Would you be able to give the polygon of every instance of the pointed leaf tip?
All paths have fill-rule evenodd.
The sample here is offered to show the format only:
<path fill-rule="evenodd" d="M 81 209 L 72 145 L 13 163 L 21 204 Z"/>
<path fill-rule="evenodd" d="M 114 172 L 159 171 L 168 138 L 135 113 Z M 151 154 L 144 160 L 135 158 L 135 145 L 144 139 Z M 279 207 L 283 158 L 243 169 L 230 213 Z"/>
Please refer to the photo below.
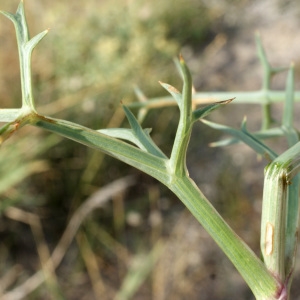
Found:
<path fill-rule="evenodd" d="M 148 133 L 144 131 L 138 122 L 134 115 L 134 114 L 130 111 L 131 110 L 124 105 L 123 106 L 124 111 L 132 129 L 132 132 L 134 136 L 139 142 L 140 146 L 141 144 L 145 150 L 150 153 L 157 156 L 162 158 L 166 158 L 165 154 L 160 150 L 152 140 L 148 134 Z"/>
<path fill-rule="evenodd" d="M 181 66 L 186 67 L 186 62 L 182 54 L 180 54 L 179 57 L 179 62 Z"/>
<path fill-rule="evenodd" d="M 175 93 L 176 94 L 180 94 L 180 92 L 174 87 L 173 86 L 166 83 L 164 83 L 160 81 L 158 82 L 171 94 Z"/>
<path fill-rule="evenodd" d="M 172 96 L 176 101 L 179 107 L 181 107 L 181 103 L 182 97 L 181 93 L 174 87 L 168 84 L 161 82 L 159 82 L 163 88 L 167 90 Z"/>
<path fill-rule="evenodd" d="M 220 101 L 207 105 L 198 109 L 194 111 L 193 112 L 193 117 L 194 121 L 198 120 L 201 118 L 203 118 L 216 109 L 222 105 L 227 104 L 234 100 L 236 98 L 231 98 L 231 99 Z"/>
<path fill-rule="evenodd" d="M 222 100 L 215 103 L 222 104 L 228 104 L 237 98 L 235 97 L 225 100 Z"/>

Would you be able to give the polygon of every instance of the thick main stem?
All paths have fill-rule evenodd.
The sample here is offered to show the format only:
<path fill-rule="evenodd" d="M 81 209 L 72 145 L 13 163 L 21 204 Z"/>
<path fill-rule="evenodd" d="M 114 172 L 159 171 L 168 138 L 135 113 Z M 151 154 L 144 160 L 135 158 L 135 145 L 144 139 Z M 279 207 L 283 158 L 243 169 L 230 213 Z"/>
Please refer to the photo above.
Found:
<path fill-rule="evenodd" d="M 232 262 L 243 277 L 253 292 L 257 299 L 276 299 L 281 290 L 281 284 L 269 273 L 264 265 L 248 246 L 242 241 L 222 218 L 189 177 L 185 174 L 182 176 L 168 174 L 168 170 L 164 165 L 165 160 L 143 152 L 129 145 L 102 135 L 97 132 L 70 122 L 38 116 L 33 116 L 30 122 L 31 124 L 51 131 L 111 155 L 135 167 L 156 178 L 172 190 L 179 198 L 208 232 Z"/>
<path fill-rule="evenodd" d="M 172 181 L 172 185 L 168 186 L 180 199 L 212 237 L 223 251 L 233 263 L 244 279 L 256 297 L 256 299 L 278 299 L 282 289 L 282 284 L 277 281 L 266 268 L 263 263 L 254 253 L 236 234 L 224 220 L 197 187 L 193 181 L 188 177 L 186 176 Z"/>
<path fill-rule="evenodd" d="M 285 283 L 285 288 L 288 294 L 291 283 L 294 267 L 298 235 L 298 213 L 299 205 L 298 201 L 299 181 L 299 176 L 298 174 L 300 166 L 300 142 L 298 142 L 274 160 L 266 169 L 264 188 L 261 230 L 261 248 L 265 263 L 268 269 L 281 281 Z"/>
<path fill-rule="evenodd" d="M 283 282 L 285 281 L 285 239 L 286 217 L 286 211 L 287 203 L 286 205 L 287 193 L 287 181 L 285 169 L 280 165 L 276 161 L 272 163 L 266 168 L 264 187 L 262 215 L 261 232 L 261 249 L 265 264 L 272 273 Z"/>

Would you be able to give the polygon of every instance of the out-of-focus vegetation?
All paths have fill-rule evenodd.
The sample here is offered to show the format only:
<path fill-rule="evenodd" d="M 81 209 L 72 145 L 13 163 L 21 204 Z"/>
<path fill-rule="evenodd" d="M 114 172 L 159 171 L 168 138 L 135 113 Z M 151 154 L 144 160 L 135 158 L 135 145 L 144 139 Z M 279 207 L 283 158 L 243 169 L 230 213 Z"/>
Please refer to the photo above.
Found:
<path fill-rule="evenodd" d="M 40 269 L 50 273 L 49 279 L 25 299 L 112 299 L 116 296 L 120 299 L 200 299 L 213 299 L 233 299 L 227 286 L 237 280 L 222 278 L 222 284 L 215 290 L 214 281 L 219 272 L 212 257 L 219 254 L 218 250 L 199 249 L 199 240 L 210 243 L 200 227 L 196 233 L 190 225 L 192 221 L 183 213 L 181 204 L 170 194 L 153 180 L 109 158 L 71 142 L 58 139 L 36 130 L 35 135 L 27 136 L 23 129 L 23 137 L 14 138 L 2 146 L 0 154 L 1 168 L 0 201 L 0 295 L 24 282 Z M 242 5 L 242 1 L 223 1 L 223 4 L 197 0 L 159 1 L 116 0 L 110 1 L 40 1 L 26 0 L 27 17 L 32 35 L 50 26 L 50 32 L 34 52 L 33 67 L 35 98 L 41 112 L 49 115 L 60 116 L 94 128 L 114 127 L 123 122 L 123 114 L 119 112 L 119 101 L 135 101 L 133 86 L 138 85 L 148 97 L 164 94 L 157 81 L 162 80 L 180 87 L 181 81 L 171 60 L 185 47 L 192 47 L 200 50 L 219 32 L 231 28 L 224 18 L 224 5 Z M 69 248 L 64 248 L 64 260 L 55 273 L 45 269 L 45 263 L 65 231 L 66 237 L 72 237 L 71 231 L 65 230 L 75 212 L 106 184 L 129 173 L 135 176 L 136 183 L 125 192 L 114 192 L 105 200 L 106 204 L 87 215 Z M 1 17 L 0 36 L 0 83 L 1 107 L 15 107 L 20 105 L 19 69 L 14 29 L 10 22 Z M 154 137 L 168 154 L 168 140 L 172 139 L 177 121 L 177 110 L 169 109 L 150 113 L 145 121 L 146 127 L 154 127 Z M 1 0 L 0 9 L 14 12 L 19 1 Z M 208 130 L 197 137 L 197 143 L 201 143 L 212 132 Z M 197 164 L 207 165 L 207 156 L 200 155 Z M 183 235 L 188 236 L 189 244 L 178 243 Z M 236 194 L 235 186 L 229 188 L 229 193 Z M 216 153 L 211 149 L 211 158 Z"/>

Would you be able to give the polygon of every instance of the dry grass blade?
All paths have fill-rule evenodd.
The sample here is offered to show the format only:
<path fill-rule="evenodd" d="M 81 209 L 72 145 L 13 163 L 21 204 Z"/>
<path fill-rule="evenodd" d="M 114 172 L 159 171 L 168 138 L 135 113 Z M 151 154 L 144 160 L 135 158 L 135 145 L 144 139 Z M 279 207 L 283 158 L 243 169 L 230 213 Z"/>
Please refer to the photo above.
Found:
<path fill-rule="evenodd" d="M 86 235 L 83 231 L 79 231 L 76 237 L 77 243 L 79 248 L 90 278 L 92 284 L 93 292 L 96 300 L 97 299 L 101 299 L 102 295 L 106 295 L 107 294 L 106 289 L 106 287 L 102 279 L 100 271 L 95 253 L 92 250 Z"/>
<path fill-rule="evenodd" d="M 10 286 L 15 282 L 22 271 L 23 269 L 21 265 L 17 264 L 12 267 L 1 277 L 0 282 L 0 299 L 2 299 L 1 297 L 3 294 L 8 288 Z"/>
<path fill-rule="evenodd" d="M 79 227 L 85 219 L 93 210 L 102 206 L 115 195 L 123 191 L 127 188 L 135 184 L 135 179 L 131 176 L 127 176 L 111 183 L 102 188 L 85 201 L 74 213 L 69 223 L 58 244 L 46 264 L 53 264 L 53 268 L 56 269 L 61 262 L 70 244 L 74 238 Z M 43 283 L 45 279 L 41 269 L 25 281 L 25 282 L 9 292 L 8 292 L 2 296 L 1 300 L 21 300 Z"/>
<path fill-rule="evenodd" d="M 18 208 L 14 207 L 10 207 L 6 209 L 5 214 L 7 217 L 17 221 L 22 222 L 29 225 L 33 234 L 34 239 L 36 243 L 37 250 L 39 257 L 42 269 L 42 271 L 52 296 L 51 297 L 53 300 L 54 295 L 58 294 L 58 284 L 57 279 L 52 261 L 50 257 L 50 252 L 46 242 L 41 223 L 40 218 L 36 215 L 32 213 L 26 212 Z"/>

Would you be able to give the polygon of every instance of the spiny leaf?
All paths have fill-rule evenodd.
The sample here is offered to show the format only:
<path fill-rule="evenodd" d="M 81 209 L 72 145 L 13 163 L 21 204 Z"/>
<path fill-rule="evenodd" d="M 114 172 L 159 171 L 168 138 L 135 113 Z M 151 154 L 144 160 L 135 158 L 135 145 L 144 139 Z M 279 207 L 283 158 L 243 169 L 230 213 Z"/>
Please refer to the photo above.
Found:
<path fill-rule="evenodd" d="M 278 128 L 272 128 L 265 130 L 258 131 L 253 133 L 251 133 L 254 137 L 260 140 L 268 139 L 277 137 L 281 137 L 285 135 L 284 131 L 282 128 L 276 127 Z M 219 147 L 231 145 L 242 142 L 241 141 L 241 140 L 237 138 L 230 138 L 211 143 L 210 144 L 211 147 Z"/>
<path fill-rule="evenodd" d="M 212 147 L 224 147 L 239 143 L 242 142 L 239 139 L 235 138 L 227 138 L 229 139 L 225 139 L 218 141 L 209 143 L 209 146 Z"/>
<path fill-rule="evenodd" d="M 173 60 L 175 64 L 177 70 L 179 74 L 183 81 L 183 75 L 181 65 L 179 60 L 178 57 L 175 57 Z"/>
<path fill-rule="evenodd" d="M 122 128 L 110 128 L 106 129 L 96 130 L 99 132 L 109 136 L 112 137 L 128 141 L 134 144 L 144 151 L 148 151 L 147 150 L 134 133 L 132 129 Z M 144 129 L 145 134 L 146 134 L 149 136 L 151 129 Z"/>
<path fill-rule="evenodd" d="M 49 31 L 48 29 L 40 33 L 35 36 L 29 41 L 28 41 L 26 45 L 27 51 L 32 51 L 36 45 L 40 42 Z"/>
<path fill-rule="evenodd" d="M 181 107 L 182 97 L 181 93 L 174 87 L 166 83 L 160 82 L 159 80 L 159 82 L 162 86 L 163 87 L 171 94 L 176 101 L 179 107 Z"/>
<path fill-rule="evenodd" d="M 18 43 L 21 42 L 22 44 L 27 42 L 29 40 L 29 36 L 27 24 L 25 14 L 23 1 L 21 1 L 19 5 L 15 14 L 9 13 L 10 12 L 0 11 L 0 12 L 14 23 L 14 27 L 15 26 L 18 39 Z"/>
<path fill-rule="evenodd" d="M 224 125 L 219 124 L 205 120 L 200 120 L 204 123 L 212 128 L 222 131 L 229 134 L 242 141 L 250 147 L 257 153 L 265 157 L 271 161 L 277 157 L 277 154 L 256 138 L 248 132 L 245 128 L 245 123 L 242 130 L 238 130 Z"/>
<path fill-rule="evenodd" d="M 9 19 L 13 22 L 15 22 L 15 15 L 11 13 L 4 11 L 0 10 L 0 13 Z"/>
<path fill-rule="evenodd" d="M 268 72 L 271 72 L 271 67 L 269 63 L 263 46 L 261 40 L 260 34 L 257 32 L 255 36 L 256 39 L 257 53 L 261 63 L 265 70 L 265 71 L 268 70 Z"/>
<path fill-rule="evenodd" d="M 193 117 L 194 121 L 195 121 L 206 116 L 213 111 L 222 105 L 227 104 L 234 100 L 236 98 L 230 98 L 232 99 L 222 101 L 207 105 L 194 111 L 193 113 Z"/>
<path fill-rule="evenodd" d="M 268 157 L 273 160 L 274 159 L 278 156 L 278 155 L 263 143 L 248 131 L 246 127 L 246 116 L 243 120 L 241 127 L 242 132 L 248 137 L 250 138 L 249 141 L 249 143 L 247 143 L 250 147 L 258 153 Z"/>
<path fill-rule="evenodd" d="M 162 158 L 166 158 L 165 154 L 159 149 L 149 136 L 144 131 L 133 114 L 132 113 L 127 107 L 123 105 L 123 107 L 124 111 L 132 129 L 132 131 L 135 136 L 143 146 L 146 151 L 152 154 Z"/>
<path fill-rule="evenodd" d="M 183 76 L 183 80 L 184 82 L 182 92 L 182 101 L 180 107 L 179 105 L 181 111 L 183 111 L 184 119 L 188 119 L 192 117 L 192 91 L 193 87 L 191 74 L 189 68 L 188 68 L 182 55 L 180 55 L 179 60 Z"/>

